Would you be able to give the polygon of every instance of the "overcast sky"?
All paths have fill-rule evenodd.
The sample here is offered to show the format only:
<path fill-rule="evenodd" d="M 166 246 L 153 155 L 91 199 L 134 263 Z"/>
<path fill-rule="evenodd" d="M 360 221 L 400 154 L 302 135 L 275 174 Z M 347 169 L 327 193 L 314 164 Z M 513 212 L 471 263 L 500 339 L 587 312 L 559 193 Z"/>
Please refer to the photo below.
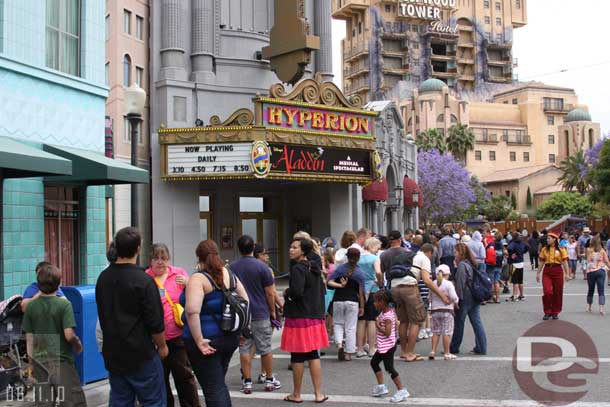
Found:
<path fill-rule="evenodd" d="M 552 85 L 574 88 L 578 96 L 580 104 L 588 105 L 593 121 L 601 123 L 603 133 L 610 133 L 610 47 L 607 42 L 610 36 L 607 18 L 610 14 L 610 0 L 528 0 L 528 25 L 515 31 L 513 46 L 513 56 L 518 59 L 517 72 L 520 80 L 536 80 Z M 341 59 L 340 41 L 345 35 L 344 22 L 333 20 L 333 62 L 337 85 L 341 86 L 340 81 Z M 563 69 L 567 72 L 557 73 Z"/>

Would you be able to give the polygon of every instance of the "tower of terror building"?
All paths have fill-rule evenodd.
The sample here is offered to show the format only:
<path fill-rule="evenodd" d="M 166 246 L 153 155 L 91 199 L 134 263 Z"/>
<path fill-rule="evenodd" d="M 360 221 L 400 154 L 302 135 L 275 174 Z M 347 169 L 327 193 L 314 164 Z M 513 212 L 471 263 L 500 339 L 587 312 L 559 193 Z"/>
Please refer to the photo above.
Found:
<path fill-rule="evenodd" d="M 342 42 L 344 91 L 349 95 L 359 94 L 365 99 L 371 100 L 390 95 L 394 96 L 409 95 L 409 91 L 428 79 L 435 78 L 445 82 L 449 88 L 464 96 L 476 99 L 487 96 L 506 87 L 514 79 L 512 50 L 513 30 L 527 24 L 526 0 L 334 0 L 333 5 L 333 18 L 346 21 L 346 37 Z"/>

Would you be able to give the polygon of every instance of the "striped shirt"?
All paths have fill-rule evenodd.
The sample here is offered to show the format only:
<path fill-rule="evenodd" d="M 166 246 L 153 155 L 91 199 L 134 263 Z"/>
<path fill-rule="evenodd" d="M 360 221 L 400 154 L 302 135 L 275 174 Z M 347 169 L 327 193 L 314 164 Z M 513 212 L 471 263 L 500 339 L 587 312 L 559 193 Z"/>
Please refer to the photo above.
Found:
<path fill-rule="evenodd" d="M 377 352 L 380 354 L 385 354 L 395 346 L 396 342 L 396 315 L 394 309 L 390 308 L 387 312 L 382 312 L 378 318 L 383 328 L 387 323 L 391 324 L 391 332 L 389 336 L 385 336 L 385 334 L 377 330 Z"/>

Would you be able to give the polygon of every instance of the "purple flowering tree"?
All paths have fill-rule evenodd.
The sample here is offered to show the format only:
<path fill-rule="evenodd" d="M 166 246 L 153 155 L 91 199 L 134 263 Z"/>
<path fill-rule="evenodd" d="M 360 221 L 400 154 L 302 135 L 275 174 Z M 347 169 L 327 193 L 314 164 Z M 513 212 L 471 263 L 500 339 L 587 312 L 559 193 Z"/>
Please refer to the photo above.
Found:
<path fill-rule="evenodd" d="M 441 154 L 436 150 L 418 152 L 418 171 L 419 183 L 424 199 L 424 205 L 420 211 L 421 221 L 426 225 L 433 223 L 439 226 L 448 222 L 460 220 L 465 212 L 477 199 L 471 180 L 469 172 L 465 169 L 449 154 Z"/>

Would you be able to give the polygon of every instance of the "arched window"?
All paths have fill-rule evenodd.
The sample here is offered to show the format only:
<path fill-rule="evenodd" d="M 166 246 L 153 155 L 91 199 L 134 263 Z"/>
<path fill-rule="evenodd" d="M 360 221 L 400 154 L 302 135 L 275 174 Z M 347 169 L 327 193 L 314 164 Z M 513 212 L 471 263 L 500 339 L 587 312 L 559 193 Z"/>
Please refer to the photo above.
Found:
<path fill-rule="evenodd" d="M 451 124 L 455 124 L 458 123 L 458 119 L 456 115 L 452 114 L 451 117 Z"/>
<path fill-rule="evenodd" d="M 440 114 L 439 116 L 438 114 L 437 121 L 437 122 L 442 123 L 444 123 L 444 114 Z"/>
<path fill-rule="evenodd" d="M 129 55 L 125 54 L 123 64 L 123 84 L 125 87 L 129 87 L 131 83 L 131 59 Z"/>

